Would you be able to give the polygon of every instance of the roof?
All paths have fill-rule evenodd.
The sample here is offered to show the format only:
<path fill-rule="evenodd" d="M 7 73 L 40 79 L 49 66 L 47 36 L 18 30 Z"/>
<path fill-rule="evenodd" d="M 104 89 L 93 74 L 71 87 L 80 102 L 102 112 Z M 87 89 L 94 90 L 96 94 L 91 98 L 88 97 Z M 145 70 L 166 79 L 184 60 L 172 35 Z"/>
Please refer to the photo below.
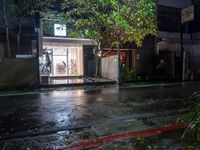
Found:
<path fill-rule="evenodd" d="M 53 44 L 59 43 L 68 44 L 72 44 L 87 45 L 94 45 L 91 39 L 78 38 L 74 38 L 60 37 L 43 37 L 43 43 L 55 43 Z M 96 43 L 95 41 L 94 43 Z"/>

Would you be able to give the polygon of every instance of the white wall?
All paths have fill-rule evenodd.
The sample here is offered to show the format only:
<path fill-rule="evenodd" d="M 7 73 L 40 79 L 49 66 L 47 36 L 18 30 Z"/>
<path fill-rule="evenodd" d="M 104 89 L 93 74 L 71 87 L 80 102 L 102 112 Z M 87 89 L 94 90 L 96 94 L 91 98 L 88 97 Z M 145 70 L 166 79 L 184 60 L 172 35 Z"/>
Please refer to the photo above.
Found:
<path fill-rule="evenodd" d="M 192 0 L 158 0 L 158 4 L 161 5 L 173 7 L 180 8 L 184 8 L 192 4 L 192 1 L 191 3 Z"/>
<path fill-rule="evenodd" d="M 78 59 L 77 57 L 78 64 L 77 62 L 78 66 L 78 75 L 83 75 L 83 66 L 84 68 L 83 63 L 83 46 L 82 46 L 78 48 Z"/>
<path fill-rule="evenodd" d="M 116 80 L 117 82 L 118 76 L 118 56 L 108 56 L 110 57 L 105 57 L 101 59 L 101 74 L 102 78 L 110 79 L 111 80 Z"/>

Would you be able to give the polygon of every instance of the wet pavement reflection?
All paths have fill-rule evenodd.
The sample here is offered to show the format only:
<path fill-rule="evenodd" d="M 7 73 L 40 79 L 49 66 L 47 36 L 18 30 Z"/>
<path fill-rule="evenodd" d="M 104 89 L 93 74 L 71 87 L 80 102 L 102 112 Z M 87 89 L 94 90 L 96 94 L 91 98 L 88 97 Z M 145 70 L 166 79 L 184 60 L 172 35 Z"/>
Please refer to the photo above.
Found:
<path fill-rule="evenodd" d="M 34 134 L 50 133 L 53 131 L 60 131 L 73 128 L 86 127 L 90 127 L 93 125 L 110 121 L 116 121 L 126 119 L 142 118 L 143 116 L 148 117 L 164 115 L 165 116 L 176 115 L 180 115 L 184 109 L 190 95 L 194 92 L 200 89 L 200 83 L 193 83 L 187 85 L 165 86 L 142 88 L 120 88 L 112 87 L 99 89 L 81 90 L 66 91 L 66 90 L 43 93 L 37 93 L 20 95 L 4 96 L 0 96 L 0 139 L 3 139 L 13 137 L 17 137 Z"/>

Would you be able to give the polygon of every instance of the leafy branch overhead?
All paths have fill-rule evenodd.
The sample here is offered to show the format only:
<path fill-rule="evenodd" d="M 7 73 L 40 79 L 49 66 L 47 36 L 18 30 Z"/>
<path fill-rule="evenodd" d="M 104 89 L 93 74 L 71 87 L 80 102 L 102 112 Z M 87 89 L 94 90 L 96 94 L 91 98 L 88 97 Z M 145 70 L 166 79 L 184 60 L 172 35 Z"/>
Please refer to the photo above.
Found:
<path fill-rule="evenodd" d="M 37 12 L 39 11 L 42 16 L 46 15 L 49 10 L 53 8 L 52 5 L 53 7 L 54 0 L 32 0 L 14 1 L 2 0 L 0 1 L 0 5 L 2 8 L 2 17 L 3 21 L 1 23 L 1 27 L 4 28 L 5 28 L 6 38 L 5 57 L 15 57 L 15 54 L 13 50 L 11 52 L 10 45 L 10 28 L 15 29 L 13 28 L 18 28 L 17 39 L 18 46 L 17 47 L 18 52 L 20 49 L 20 37 L 22 26 L 23 23 L 25 27 L 26 26 L 30 26 L 30 24 L 34 19 L 33 20 L 36 11 Z"/>
<path fill-rule="evenodd" d="M 72 0 L 74 1 L 69 0 L 65 0 L 62 4 L 62 8 L 64 13 L 62 15 L 63 21 L 66 22 L 69 29 L 73 29 L 75 31 L 82 31 L 83 36 L 86 38 L 94 39 L 104 45 L 109 46 L 115 46 L 116 40 L 113 33 L 116 28 L 120 28 L 123 32 L 121 39 L 121 43 L 131 42 L 135 42 L 137 46 L 141 46 L 144 38 L 148 35 L 156 35 L 157 31 L 155 7 L 156 7 L 155 0 Z"/>

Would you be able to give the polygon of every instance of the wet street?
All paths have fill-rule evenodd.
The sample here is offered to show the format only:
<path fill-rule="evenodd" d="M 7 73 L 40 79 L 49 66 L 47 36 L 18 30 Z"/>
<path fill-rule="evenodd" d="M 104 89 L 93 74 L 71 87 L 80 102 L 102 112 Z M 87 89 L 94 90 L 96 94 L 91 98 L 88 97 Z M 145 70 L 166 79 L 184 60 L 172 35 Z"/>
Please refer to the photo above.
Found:
<path fill-rule="evenodd" d="M 120 133 L 120 129 L 116 131 L 112 129 L 104 131 L 106 125 L 110 127 L 117 124 L 120 126 L 120 121 L 124 126 L 124 121 L 126 125 L 133 124 L 138 124 L 137 128 L 154 127 L 162 125 L 166 123 L 176 122 L 179 117 L 185 112 L 185 105 L 188 100 L 190 95 L 194 92 L 200 90 L 200 86 L 199 81 L 195 83 L 191 83 L 175 85 L 135 88 L 128 87 L 119 89 L 115 87 L 111 87 L 99 89 L 81 90 L 57 90 L 50 92 L 27 93 L 8 96 L 0 96 L 0 139 L 4 139 L 24 137 L 35 135 L 53 134 L 59 131 L 82 129 L 88 129 L 92 127 L 95 132 L 99 135 L 103 135 L 115 133 Z M 130 128 L 126 126 L 125 128 Z"/>

